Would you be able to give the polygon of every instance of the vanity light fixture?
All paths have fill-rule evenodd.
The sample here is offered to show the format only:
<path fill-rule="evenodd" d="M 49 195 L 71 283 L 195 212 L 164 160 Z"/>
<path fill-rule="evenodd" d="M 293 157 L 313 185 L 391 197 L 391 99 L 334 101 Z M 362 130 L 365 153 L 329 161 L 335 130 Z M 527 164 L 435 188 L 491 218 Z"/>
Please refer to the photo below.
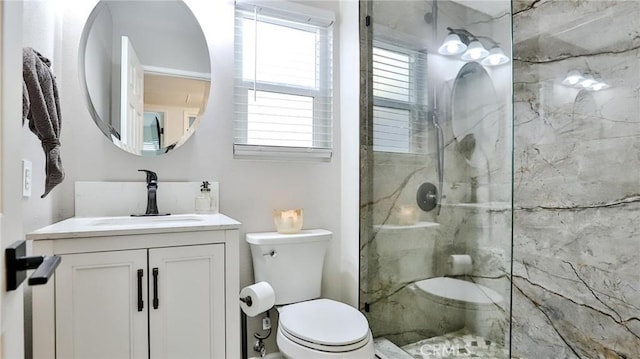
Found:
<path fill-rule="evenodd" d="M 598 82 L 589 87 L 589 90 L 596 91 L 598 91 L 606 89 L 610 87 L 612 87 L 611 86 L 603 82 Z"/>
<path fill-rule="evenodd" d="M 467 45 L 464 43 L 459 35 L 455 33 L 449 33 L 446 37 L 443 43 L 438 50 L 439 53 L 445 55 L 455 55 L 459 54 L 463 52 L 467 49 Z"/>
<path fill-rule="evenodd" d="M 571 70 L 567 75 L 561 84 L 579 89 L 584 89 L 592 91 L 598 91 L 606 89 L 612 87 L 605 82 L 595 79 L 593 75 L 587 73 L 583 74 L 576 70 Z"/>
<path fill-rule="evenodd" d="M 504 54 L 502 50 L 499 46 L 496 45 L 490 49 L 488 56 L 484 58 L 481 62 L 482 65 L 489 66 L 495 66 L 503 64 L 509 62 L 509 58 Z"/>
<path fill-rule="evenodd" d="M 495 66 L 507 63 L 510 59 L 504 53 L 497 42 L 490 38 L 485 36 L 477 36 L 465 29 L 455 29 L 448 27 L 449 34 L 446 37 L 443 43 L 438 50 L 439 53 L 447 56 L 462 54 L 460 58 L 465 61 L 477 61 L 486 66 Z M 481 40 L 484 40 L 490 43 L 491 47 L 490 52 L 486 49 Z"/>
<path fill-rule="evenodd" d="M 570 71 L 562 82 L 563 85 L 574 86 L 581 82 L 584 78 L 580 72 L 576 70 L 571 70 L 573 71 Z"/>
<path fill-rule="evenodd" d="M 477 61 L 487 57 L 489 53 L 478 39 L 473 39 L 469 44 L 466 51 L 462 54 L 461 59 L 468 61 Z"/>
<path fill-rule="evenodd" d="M 583 76 L 585 77 L 579 82 L 579 86 L 583 88 L 588 88 L 596 84 L 597 82 L 593 77 L 593 76 L 588 74 Z"/>

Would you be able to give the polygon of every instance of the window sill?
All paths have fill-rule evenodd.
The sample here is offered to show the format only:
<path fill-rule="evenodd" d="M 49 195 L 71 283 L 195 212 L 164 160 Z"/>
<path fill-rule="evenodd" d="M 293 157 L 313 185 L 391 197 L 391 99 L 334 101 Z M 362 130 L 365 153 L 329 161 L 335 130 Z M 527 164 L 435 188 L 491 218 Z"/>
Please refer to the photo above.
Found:
<path fill-rule="evenodd" d="M 270 160 L 283 161 L 319 162 L 331 162 L 332 150 L 328 148 L 286 147 L 282 146 L 268 146 L 256 145 L 234 144 L 234 159 Z"/>

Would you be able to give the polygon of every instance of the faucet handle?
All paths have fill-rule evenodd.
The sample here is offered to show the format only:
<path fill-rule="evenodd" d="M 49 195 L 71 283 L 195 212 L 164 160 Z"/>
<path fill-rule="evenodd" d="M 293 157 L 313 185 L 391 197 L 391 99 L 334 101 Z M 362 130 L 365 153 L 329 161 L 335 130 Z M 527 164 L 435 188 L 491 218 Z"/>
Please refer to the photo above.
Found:
<path fill-rule="evenodd" d="M 143 169 L 139 169 L 138 171 L 147 173 L 146 174 L 146 180 L 147 184 L 152 183 L 157 183 L 157 174 L 154 172 L 149 170 Z"/>

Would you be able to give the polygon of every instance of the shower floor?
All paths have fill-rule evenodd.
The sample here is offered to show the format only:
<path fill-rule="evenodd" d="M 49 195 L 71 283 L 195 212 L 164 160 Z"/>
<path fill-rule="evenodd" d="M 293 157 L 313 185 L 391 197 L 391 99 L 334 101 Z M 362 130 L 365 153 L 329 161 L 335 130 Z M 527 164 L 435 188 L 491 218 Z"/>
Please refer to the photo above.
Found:
<path fill-rule="evenodd" d="M 376 338 L 374 342 L 377 357 L 383 359 L 444 359 L 477 358 L 509 359 L 509 351 L 501 345 L 474 334 L 470 334 L 463 331 L 457 331 L 440 336 L 422 340 L 399 348 L 385 338 Z"/>

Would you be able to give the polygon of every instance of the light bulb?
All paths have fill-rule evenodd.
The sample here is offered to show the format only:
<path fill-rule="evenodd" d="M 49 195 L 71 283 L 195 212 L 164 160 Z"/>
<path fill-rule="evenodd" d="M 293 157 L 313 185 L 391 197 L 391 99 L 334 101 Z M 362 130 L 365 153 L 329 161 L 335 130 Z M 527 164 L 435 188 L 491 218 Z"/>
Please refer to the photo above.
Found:
<path fill-rule="evenodd" d="M 562 82 L 563 85 L 574 86 L 584 79 L 582 75 L 577 70 L 574 70 L 570 71 Z"/>
<path fill-rule="evenodd" d="M 583 79 L 577 85 L 583 88 L 587 88 L 597 83 L 597 81 L 590 75 L 585 75 Z"/>
<path fill-rule="evenodd" d="M 481 63 L 486 66 L 495 66 L 503 64 L 509 62 L 509 59 L 502 51 L 498 46 L 494 46 L 489 52 L 489 54 L 487 57 L 483 59 Z"/>
<path fill-rule="evenodd" d="M 489 51 L 487 51 L 481 43 L 477 40 L 473 40 L 468 46 L 466 51 L 461 57 L 461 59 L 468 61 L 470 60 L 473 61 L 479 60 L 489 55 Z"/>
<path fill-rule="evenodd" d="M 589 89 L 593 91 L 598 91 L 609 88 L 610 86 L 605 83 L 601 82 L 596 82 L 596 83 L 592 85 Z"/>
<path fill-rule="evenodd" d="M 447 52 L 450 54 L 454 54 L 459 51 L 459 50 L 461 47 L 460 45 L 456 43 L 451 42 L 446 45 Z"/>
<path fill-rule="evenodd" d="M 445 55 L 454 55 L 459 54 L 466 50 L 467 46 L 463 43 L 458 35 L 451 32 L 445 39 L 442 45 L 438 50 L 439 53 Z"/>

